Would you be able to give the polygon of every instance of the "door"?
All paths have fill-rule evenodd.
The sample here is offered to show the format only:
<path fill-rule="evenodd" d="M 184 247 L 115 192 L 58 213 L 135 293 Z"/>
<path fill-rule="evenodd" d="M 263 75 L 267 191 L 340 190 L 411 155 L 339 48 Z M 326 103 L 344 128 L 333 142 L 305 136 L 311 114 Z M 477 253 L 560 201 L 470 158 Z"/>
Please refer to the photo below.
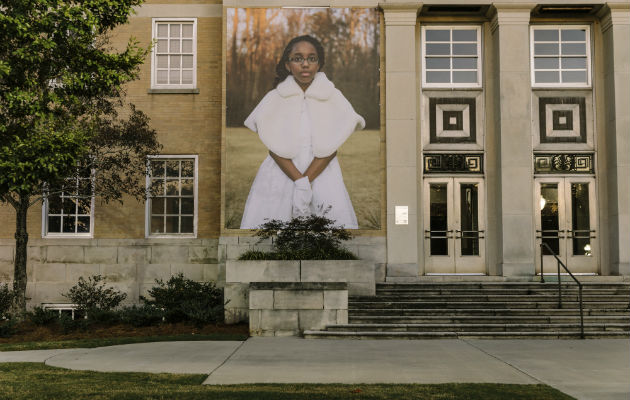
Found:
<path fill-rule="evenodd" d="M 597 236 L 596 199 L 595 178 L 553 177 L 555 178 L 538 178 L 535 182 L 535 198 L 537 245 L 536 272 L 540 274 L 540 243 L 546 243 L 549 247 L 567 266 L 572 273 L 598 273 L 598 266 L 599 252 Z M 544 247 L 543 254 L 545 269 L 545 274 L 557 272 L 557 263 L 548 248 Z"/>
<path fill-rule="evenodd" d="M 486 270 L 485 261 L 485 202 L 483 179 L 479 178 L 426 178 L 424 182 L 424 234 L 425 274 L 485 274 Z"/>

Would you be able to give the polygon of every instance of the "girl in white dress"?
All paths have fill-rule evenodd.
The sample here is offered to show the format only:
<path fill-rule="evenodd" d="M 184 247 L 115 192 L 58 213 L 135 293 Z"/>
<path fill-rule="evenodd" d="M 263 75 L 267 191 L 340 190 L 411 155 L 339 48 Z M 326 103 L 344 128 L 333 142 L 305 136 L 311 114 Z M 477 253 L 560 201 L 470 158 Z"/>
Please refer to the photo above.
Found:
<path fill-rule="evenodd" d="M 268 220 L 277 219 L 287 221 L 294 217 L 310 215 L 324 215 L 334 221 L 335 225 L 351 229 L 358 229 L 356 216 L 346 189 L 336 155 L 336 151 L 354 131 L 365 126 L 363 118 L 356 113 L 348 101 L 321 70 L 325 61 L 323 48 L 317 39 L 310 36 L 299 36 L 289 41 L 276 68 L 276 88 L 267 93 L 245 121 L 246 126 L 259 134 L 260 138 L 269 150 L 269 155 L 263 162 L 254 180 L 246 203 L 241 225 L 241 229 L 255 229 Z"/>

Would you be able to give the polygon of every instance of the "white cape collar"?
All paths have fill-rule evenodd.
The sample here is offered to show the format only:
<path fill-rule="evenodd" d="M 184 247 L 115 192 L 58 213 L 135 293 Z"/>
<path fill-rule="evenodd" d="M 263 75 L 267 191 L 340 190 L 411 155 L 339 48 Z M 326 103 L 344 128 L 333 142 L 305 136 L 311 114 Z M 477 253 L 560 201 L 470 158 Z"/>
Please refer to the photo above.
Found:
<path fill-rule="evenodd" d="M 302 89 L 297 83 L 292 75 L 290 75 L 276 87 L 278 92 L 284 98 L 303 94 L 306 97 L 324 101 L 330 98 L 335 88 L 334 84 L 329 80 L 327 78 L 324 72 L 317 72 L 314 79 L 305 92 Z"/>

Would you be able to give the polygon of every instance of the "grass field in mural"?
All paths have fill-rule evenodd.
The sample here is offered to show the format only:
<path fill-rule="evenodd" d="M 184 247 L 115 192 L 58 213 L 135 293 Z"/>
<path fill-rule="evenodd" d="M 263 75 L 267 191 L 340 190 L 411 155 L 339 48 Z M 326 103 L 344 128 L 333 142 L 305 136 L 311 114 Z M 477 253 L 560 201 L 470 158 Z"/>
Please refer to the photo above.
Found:
<path fill-rule="evenodd" d="M 381 195 L 380 146 L 380 133 L 376 130 L 356 131 L 337 152 L 346 187 L 349 193 L 358 221 L 360 229 L 380 229 L 381 209 L 380 199 Z M 231 229 L 239 229 L 245 204 L 251 185 L 260 165 L 269 152 L 259 139 L 258 135 L 246 128 L 226 128 L 226 156 L 227 154 L 225 197 L 225 227 Z"/>

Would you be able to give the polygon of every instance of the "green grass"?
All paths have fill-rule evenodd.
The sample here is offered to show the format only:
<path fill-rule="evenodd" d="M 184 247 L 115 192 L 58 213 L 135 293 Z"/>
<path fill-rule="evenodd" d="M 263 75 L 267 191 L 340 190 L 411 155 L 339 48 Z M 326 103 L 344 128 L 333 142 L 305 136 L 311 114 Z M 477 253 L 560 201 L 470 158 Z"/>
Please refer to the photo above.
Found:
<path fill-rule="evenodd" d="M 399 385 L 356 385 L 268 384 L 213 386 L 201 385 L 207 375 L 190 375 L 127 373 L 105 373 L 85 371 L 74 371 L 51 367 L 36 363 L 0 363 L 0 399 L 25 400 L 53 399 L 57 400 L 72 399 L 113 399 L 120 400 L 143 399 L 176 399 L 181 400 L 202 399 L 225 400 L 293 400 L 375 399 L 477 400 L 568 400 L 573 398 L 545 385 L 471 384 Z"/>
<path fill-rule="evenodd" d="M 353 133 L 338 151 L 338 156 L 345 184 L 350 196 L 358 221 L 360 229 L 380 229 L 381 174 L 380 151 L 380 132 L 376 130 L 366 130 Z M 244 207 L 251 185 L 260 165 L 269 152 L 259 139 L 258 135 L 246 128 L 226 128 L 226 162 L 227 166 L 226 175 L 225 200 L 226 206 L 226 227 L 239 229 Z"/>
<path fill-rule="evenodd" d="M 194 334 L 159 336 L 116 337 L 104 338 L 76 339 L 72 340 L 52 341 L 25 342 L 19 343 L 0 343 L 0 351 L 11 351 L 34 350 L 52 349 L 75 348 L 90 348 L 117 345 L 126 344 L 151 342 L 174 341 L 239 341 L 246 340 L 248 336 L 240 334 L 217 333 L 215 334 Z"/>

